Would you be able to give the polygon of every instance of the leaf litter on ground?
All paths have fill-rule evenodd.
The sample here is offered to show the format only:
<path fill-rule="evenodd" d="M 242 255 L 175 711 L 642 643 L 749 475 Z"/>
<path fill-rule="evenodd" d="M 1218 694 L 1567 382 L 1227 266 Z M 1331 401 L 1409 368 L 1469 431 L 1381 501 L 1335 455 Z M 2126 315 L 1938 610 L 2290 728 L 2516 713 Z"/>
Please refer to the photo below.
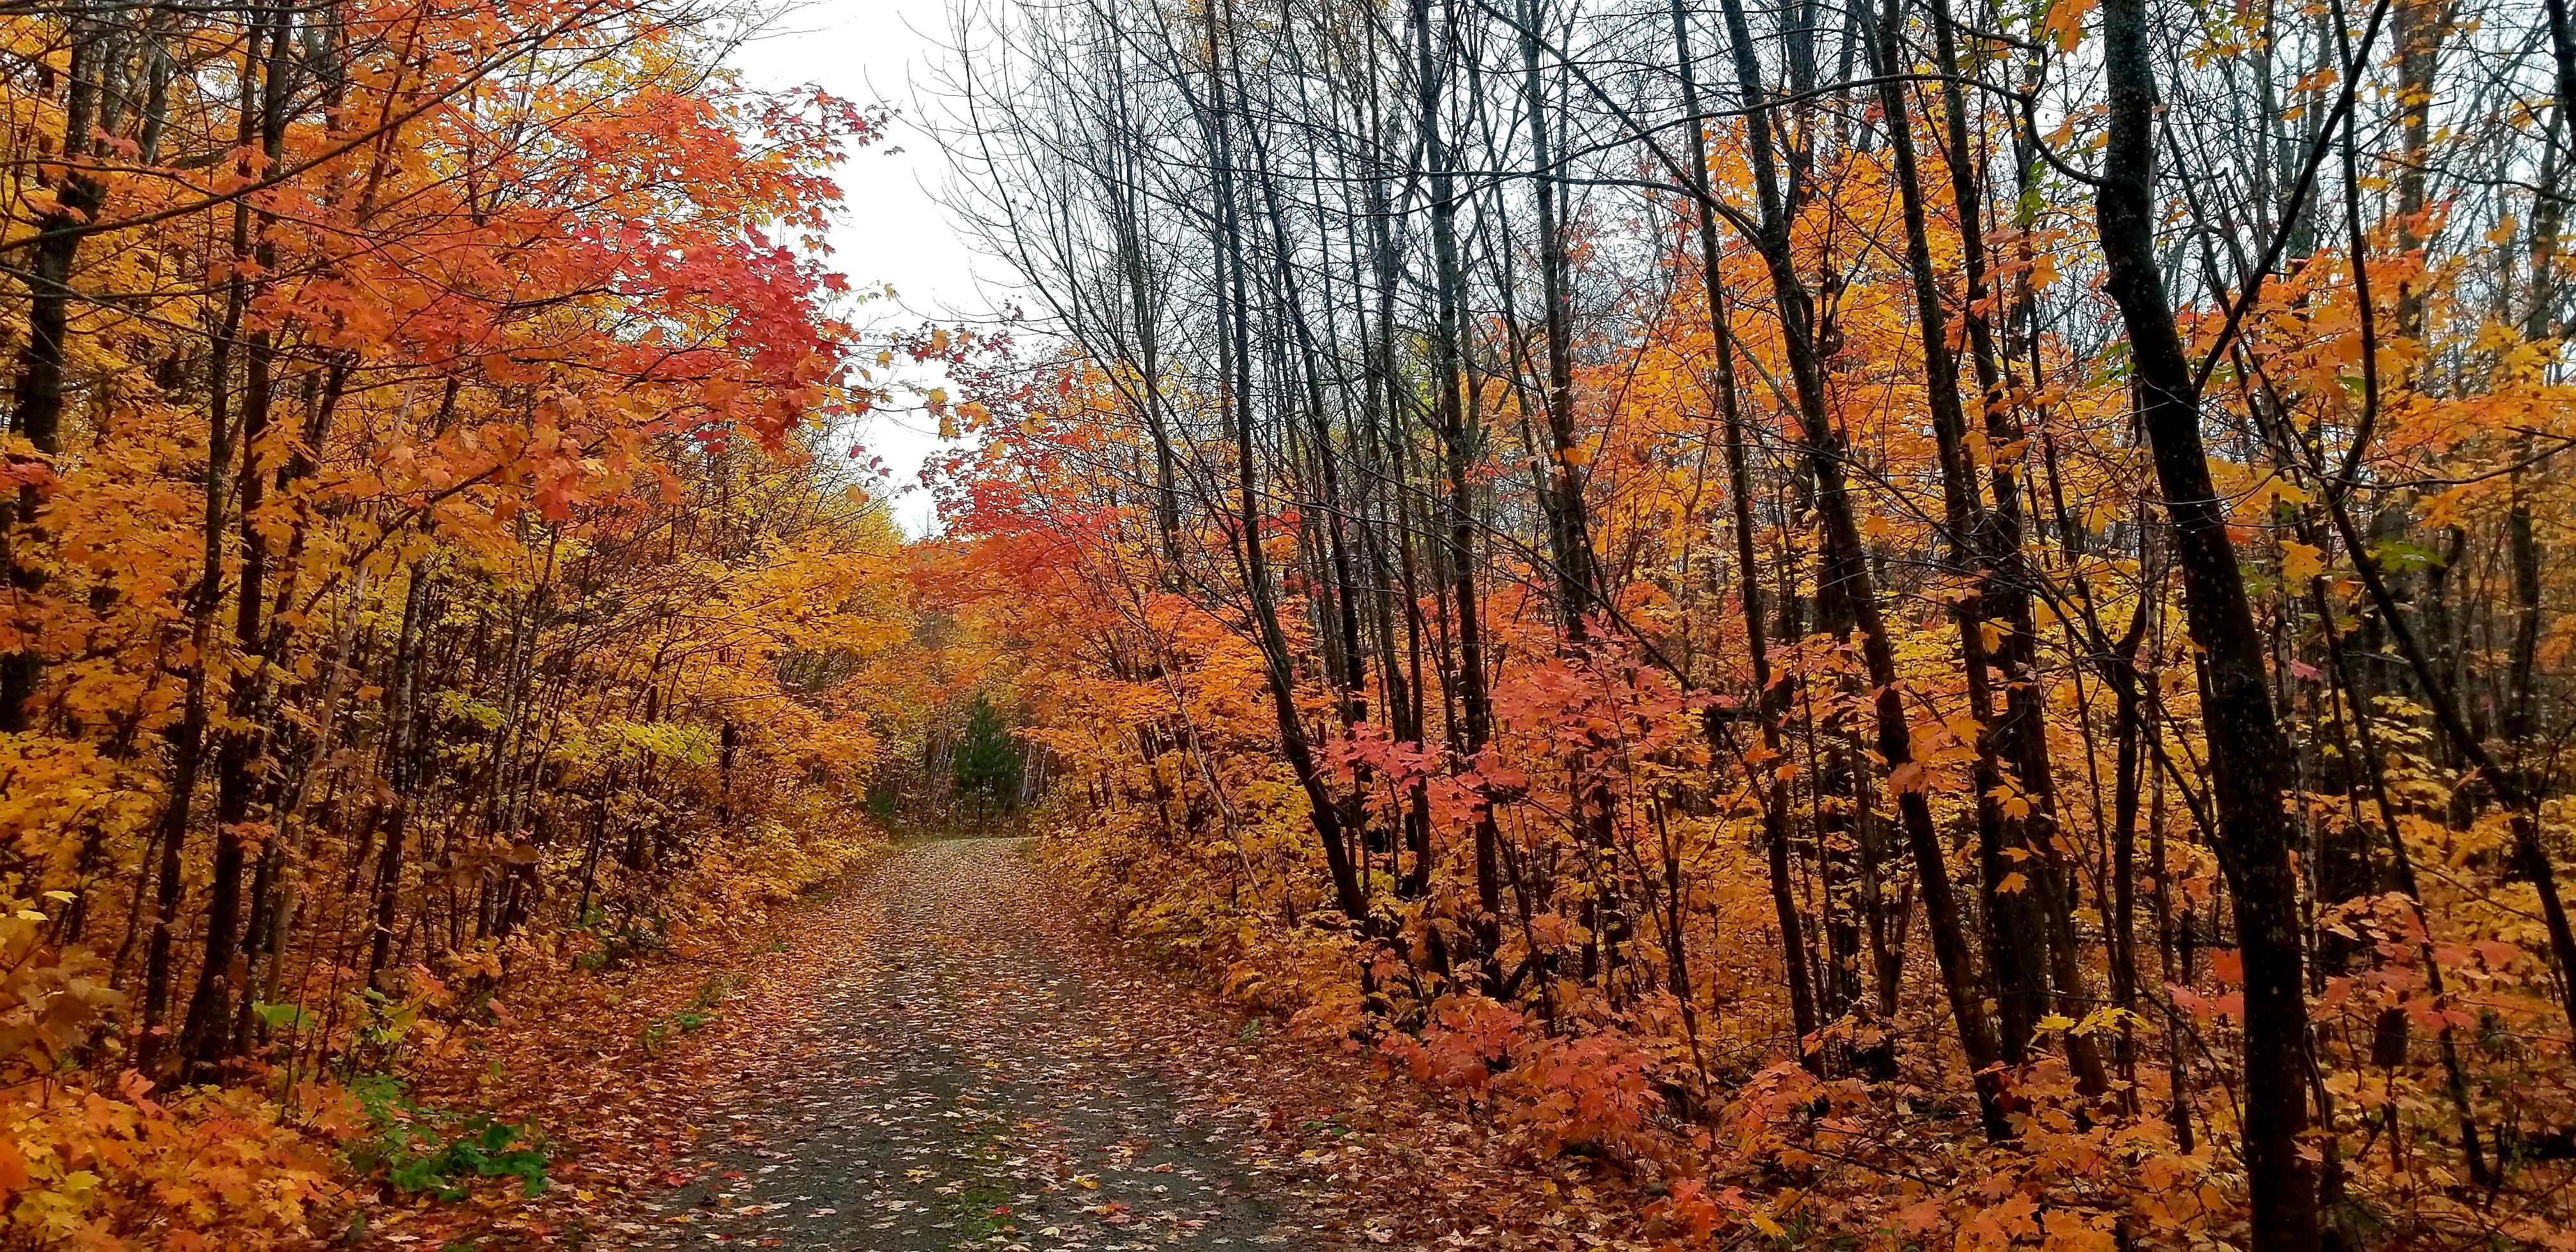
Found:
<path fill-rule="evenodd" d="M 1571 1158 L 1534 1171 L 1442 1102 L 1360 1057 L 1265 1027 L 1119 940 L 1027 863 L 1018 839 L 949 839 L 912 844 L 739 936 L 735 946 L 527 993 L 420 1086 L 424 1093 L 478 1100 L 548 1129 L 553 1187 L 537 1197 L 483 1195 L 461 1206 L 406 1205 L 374 1213 L 368 1243 L 499 1248 L 663 1249 L 731 1245 L 831 1252 L 1120 1252 L 1148 1248 L 1638 1248 L 1634 1216 L 1643 1202 L 1595 1163 Z M 703 1019 L 691 1032 L 653 1031 L 685 1010 Z"/>

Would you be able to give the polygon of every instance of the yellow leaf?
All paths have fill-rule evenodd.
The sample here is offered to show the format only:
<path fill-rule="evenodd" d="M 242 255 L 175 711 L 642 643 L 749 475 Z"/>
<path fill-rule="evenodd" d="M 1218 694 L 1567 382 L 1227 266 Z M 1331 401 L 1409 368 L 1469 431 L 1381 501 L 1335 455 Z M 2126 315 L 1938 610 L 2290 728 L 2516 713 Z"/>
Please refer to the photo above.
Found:
<path fill-rule="evenodd" d="M 2425 504 L 2423 524 L 2430 528 L 2444 528 L 2454 524 L 2453 515 L 2468 488 L 2462 485 L 2432 496 Z"/>
<path fill-rule="evenodd" d="M 2314 546 L 2296 542 L 2284 542 L 2282 546 L 2281 573 L 2284 582 L 2294 585 L 2303 585 L 2320 575 L 2324 568 L 2321 550 Z"/>
<path fill-rule="evenodd" d="M 2311 498 L 2306 491 L 2287 479 L 2273 474 L 2259 483 L 2248 497 L 2248 506 L 2261 509 L 2284 503 L 2294 505 L 2307 503 Z"/>
<path fill-rule="evenodd" d="M 1999 881 L 1996 887 L 1997 894 L 2012 894 L 2022 891 L 2026 886 L 2025 876 L 2019 872 L 2011 872 Z"/>

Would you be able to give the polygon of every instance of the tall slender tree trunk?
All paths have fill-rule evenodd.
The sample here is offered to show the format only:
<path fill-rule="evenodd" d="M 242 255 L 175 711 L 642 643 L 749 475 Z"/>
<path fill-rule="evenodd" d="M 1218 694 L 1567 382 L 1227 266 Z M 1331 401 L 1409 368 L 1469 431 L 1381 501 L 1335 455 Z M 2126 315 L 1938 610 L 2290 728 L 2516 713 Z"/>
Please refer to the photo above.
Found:
<path fill-rule="evenodd" d="M 276 357 L 272 331 L 264 326 L 252 331 L 246 346 L 245 381 L 237 440 L 243 457 L 235 497 L 242 558 L 236 593 L 235 645 L 256 667 L 235 677 L 228 703 L 228 728 L 218 738 L 215 784 L 216 837 L 202 958 L 179 1042 L 182 1055 L 196 1077 L 213 1077 L 211 1066 L 231 1049 L 232 994 L 240 988 L 247 972 L 237 967 L 242 929 L 243 878 L 249 843 L 245 830 L 258 780 L 254 773 L 266 739 L 260 723 L 270 687 L 262 619 L 267 593 L 267 542 L 258 517 L 265 484 L 260 455 L 274 401 Z M 290 75 L 291 10 L 283 5 L 270 9 L 257 31 L 265 36 L 265 52 L 256 38 L 244 55 L 243 74 L 260 87 L 259 130 L 263 173 L 281 157 Z M 275 269 L 277 256 L 265 212 L 254 216 L 254 257 L 262 275 Z"/>
<path fill-rule="evenodd" d="M 1441 124 L 1445 89 L 1444 62 L 1435 57 L 1430 0 L 1412 0 L 1411 17 L 1417 61 L 1415 79 L 1432 237 L 1436 309 L 1429 337 L 1429 383 L 1446 484 L 1442 570 L 1447 574 L 1458 654 L 1459 748 L 1470 764 L 1490 740 L 1492 727 L 1478 587 L 1472 471 L 1481 453 L 1482 433 L 1472 421 L 1464 392 L 1462 349 L 1466 321 L 1464 283 L 1456 224 L 1458 202 L 1451 149 Z M 1499 835 L 1489 804 L 1479 806 L 1474 834 L 1479 917 L 1475 920 L 1489 994 L 1501 992 L 1504 975 L 1498 967 L 1503 903 Z"/>
<path fill-rule="evenodd" d="M 2157 95 L 2145 0 L 2105 0 L 2102 9 L 2108 133 L 2096 212 L 2106 266 L 2105 283 L 2128 329 L 2140 413 L 2173 532 L 2189 630 L 2205 661 L 2209 687 L 2203 710 L 2218 829 L 2206 831 L 2230 885 L 2245 979 L 2245 1156 L 2252 1201 L 2254 1252 L 2311 1252 L 2320 1236 L 2316 1176 L 2299 1143 L 2309 1124 L 2303 928 L 2284 797 L 2291 777 L 2290 748 L 2271 705 L 2263 649 L 2202 441 L 2200 399 L 2157 260 L 2154 119 Z"/>
<path fill-rule="evenodd" d="M 1367 896 L 1353 859 L 1343 807 L 1333 798 L 1296 707 L 1294 663 L 1279 618 L 1262 531 L 1264 518 L 1255 445 L 1249 307 L 1246 290 L 1244 253 L 1231 145 L 1232 119 L 1225 92 L 1225 48 L 1216 4 L 1210 4 L 1204 17 L 1210 62 L 1208 120 L 1214 148 L 1218 265 L 1220 360 L 1228 367 L 1220 399 L 1234 434 L 1239 488 L 1238 540 L 1253 623 L 1263 652 L 1282 748 L 1309 802 L 1311 820 L 1324 851 L 1338 906 L 1354 928 L 1369 925 Z"/>
<path fill-rule="evenodd" d="M 1762 756 L 1748 784 L 1761 804 L 1766 860 L 1775 923 L 1779 932 L 1801 1062 L 1814 1067 L 1804 1041 L 1814 1036 L 1820 1025 L 1815 992 L 1808 975 L 1809 956 L 1792 881 L 1787 785 L 1780 774 L 1787 761 L 1781 730 L 1781 699 L 1786 689 L 1774 689 L 1756 546 L 1746 430 L 1741 408 L 1716 216 L 1710 197 L 1706 135 L 1687 12 L 1681 0 L 1672 0 L 1670 15 L 1688 125 L 1687 141 L 1703 285 L 1711 331 L 1712 385 L 1721 416 L 1738 571 L 1738 592 L 1754 686 L 1754 714 L 1761 736 Z"/>
<path fill-rule="evenodd" d="M 49 460 L 60 452 L 71 307 L 76 297 L 70 282 L 82 235 L 73 232 L 100 206 L 103 188 L 75 169 L 68 169 L 51 189 L 60 208 L 39 218 L 34 253 L 26 278 L 30 289 L 26 342 L 20 353 L 15 404 L 9 414 L 9 432 L 25 439 L 38 456 Z M 47 492 L 29 474 L 11 499 L 0 498 L 0 571 L 10 582 L 22 637 L 17 648 L 0 654 L 0 732 L 24 731 L 32 724 L 32 707 L 43 673 L 42 628 L 34 602 L 46 583 L 40 515 Z M 107 42 L 106 26 L 75 5 L 68 22 L 69 41 L 64 126 L 58 148 L 66 161 L 90 153 L 97 111 L 102 44 Z"/>
<path fill-rule="evenodd" d="M 1776 167 L 1762 78 L 1741 0 L 1722 0 L 1747 118 L 1747 134 L 1761 218 L 1753 238 L 1770 274 L 1793 386 L 1801 448 L 1814 489 L 1823 547 L 1818 597 L 1839 599 L 1860 635 L 1876 725 L 1876 749 L 1890 771 L 1890 787 L 1918 874 L 1926 918 L 1949 1003 L 1973 1072 L 1986 1127 L 1993 1136 L 2007 1134 L 1999 1079 L 1991 1068 L 2001 1057 L 1999 1044 L 1978 992 L 1976 973 L 1949 879 L 1946 855 L 1933 819 L 1921 766 L 1915 765 L 1890 636 L 1881 614 L 1846 482 L 1847 446 L 1831 415 L 1814 334 L 1813 298 L 1797 272 L 1786 205 Z"/>

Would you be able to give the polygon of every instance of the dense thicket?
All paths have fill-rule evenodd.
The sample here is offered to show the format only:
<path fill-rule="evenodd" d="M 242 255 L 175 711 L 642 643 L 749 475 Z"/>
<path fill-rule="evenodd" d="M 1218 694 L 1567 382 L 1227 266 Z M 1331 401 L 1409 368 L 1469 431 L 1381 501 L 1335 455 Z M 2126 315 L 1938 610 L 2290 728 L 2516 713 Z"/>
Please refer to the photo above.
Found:
<path fill-rule="evenodd" d="M 1381 1044 L 1495 1109 L 1540 1148 L 1588 1141 L 1670 1169 L 1671 1218 L 1822 1239 L 2199 1243 L 2564 1238 L 2576 956 L 2556 875 L 2566 849 L 2568 511 L 2562 238 L 2576 47 L 2563 6 L 2247 4 L 1495 0 L 997 4 L 962 21 L 951 119 L 968 212 L 1070 347 L 976 389 L 985 436 L 947 480 L 969 604 L 1014 645 L 1031 732 L 1062 761 L 1051 854 L 1232 974 L 1232 989 Z"/>
<path fill-rule="evenodd" d="M 868 669 L 907 631 L 897 537 L 830 430 L 870 400 L 817 241 L 839 193 L 825 175 L 879 120 L 828 96 L 748 94 L 716 69 L 740 15 L 682 0 L 361 0 L 305 6 L 78 3 L 10 8 L 0 66 L 7 441 L 0 532 L 0 886 L 3 1241 L 231 1245 L 298 1232 L 325 1170 L 278 1113 L 333 1104 L 308 1084 L 391 1069 L 522 968 L 612 962 L 690 922 L 729 921 L 846 863 L 867 841 L 853 817 L 884 724 Z M 237 1091 L 170 1099 L 182 1085 L 218 1079 Z"/>

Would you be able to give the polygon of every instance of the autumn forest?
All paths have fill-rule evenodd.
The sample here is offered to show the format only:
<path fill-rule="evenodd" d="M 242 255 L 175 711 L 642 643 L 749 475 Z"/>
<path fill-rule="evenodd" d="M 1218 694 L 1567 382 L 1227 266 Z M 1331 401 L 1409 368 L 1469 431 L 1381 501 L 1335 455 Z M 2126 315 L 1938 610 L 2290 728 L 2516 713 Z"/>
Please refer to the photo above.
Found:
<path fill-rule="evenodd" d="M 906 99 L 753 87 L 738 54 L 789 11 L 738 0 L 73 1 L 0 5 L 0 385 L 0 1247 L 1091 1249 L 1157 1246 L 1998 1249 L 2576 1248 L 2576 577 L 2576 255 L 2576 20 L 2560 0 L 957 0 Z M 997 289 L 990 316 L 926 319 L 835 259 L 831 232 L 872 223 L 869 153 L 895 137 L 939 152 L 943 212 Z M 893 473 L 869 445 L 887 413 L 938 431 L 920 473 Z"/>

